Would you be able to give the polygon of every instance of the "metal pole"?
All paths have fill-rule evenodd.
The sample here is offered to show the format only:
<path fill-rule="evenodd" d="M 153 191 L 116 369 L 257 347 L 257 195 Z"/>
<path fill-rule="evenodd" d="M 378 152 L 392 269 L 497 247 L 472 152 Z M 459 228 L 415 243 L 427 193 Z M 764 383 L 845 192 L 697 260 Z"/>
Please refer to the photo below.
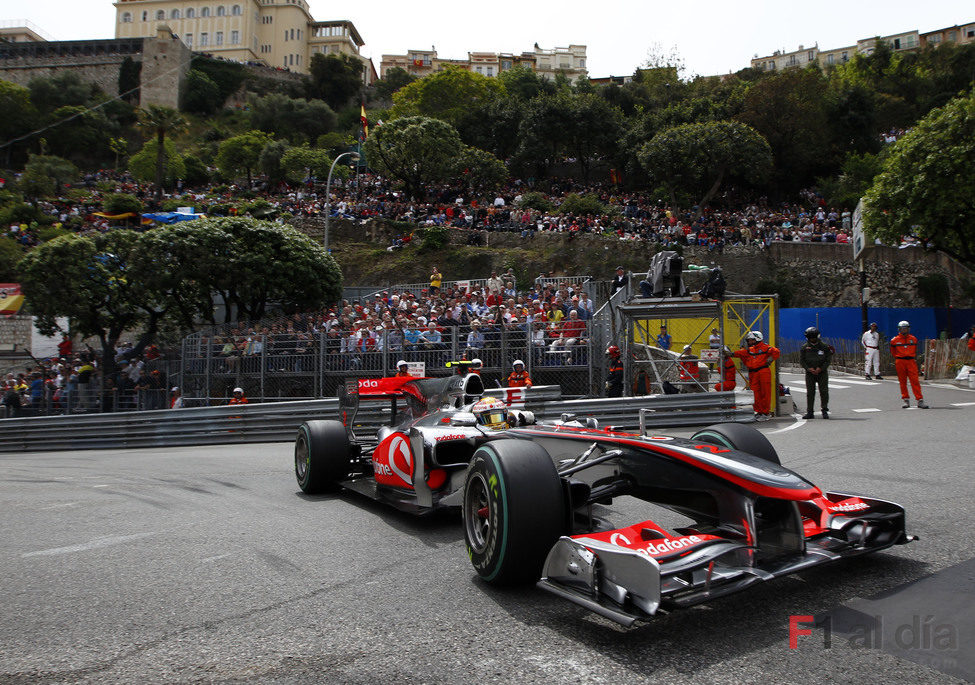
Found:
<path fill-rule="evenodd" d="M 861 308 L 862 332 L 867 331 L 869 327 L 868 322 L 868 301 L 866 298 L 867 281 L 863 258 L 861 256 L 859 260 L 859 278 Z"/>
<path fill-rule="evenodd" d="M 336 165 L 340 159 L 346 156 L 353 156 L 358 159 L 358 153 L 349 151 L 341 154 L 337 156 L 331 165 L 327 179 L 326 190 L 325 217 L 324 240 L 324 248 L 327 254 L 329 250 L 329 235 L 330 213 L 330 188 L 333 172 Z"/>

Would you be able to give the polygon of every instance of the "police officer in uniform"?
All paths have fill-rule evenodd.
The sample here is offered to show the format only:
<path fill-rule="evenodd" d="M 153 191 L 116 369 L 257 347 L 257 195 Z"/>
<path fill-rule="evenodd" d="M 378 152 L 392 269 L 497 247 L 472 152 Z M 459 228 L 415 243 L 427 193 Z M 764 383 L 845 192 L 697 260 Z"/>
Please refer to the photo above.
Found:
<path fill-rule="evenodd" d="M 807 395 L 807 410 L 803 418 L 811 420 L 814 416 L 814 410 L 816 388 L 819 388 L 821 411 L 823 419 L 829 419 L 828 406 L 829 401 L 828 382 L 828 369 L 833 353 L 832 349 L 822 341 L 819 330 L 814 327 L 810 327 L 805 330 L 806 343 L 800 348 L 799 355 L 800 364 L 805 371 L 805 375 Z"/>
<path fill-rule="evenodd" d="M 618 397 L 622 396 L 623 390 L 623 375 L 624 371 L 619 347 L 615 345 L 610 345 L 607 349 L 606 354 L 609 358 L 608 365 L 608 372 L 605 384 L 606 393 L 608 397 Z"/>

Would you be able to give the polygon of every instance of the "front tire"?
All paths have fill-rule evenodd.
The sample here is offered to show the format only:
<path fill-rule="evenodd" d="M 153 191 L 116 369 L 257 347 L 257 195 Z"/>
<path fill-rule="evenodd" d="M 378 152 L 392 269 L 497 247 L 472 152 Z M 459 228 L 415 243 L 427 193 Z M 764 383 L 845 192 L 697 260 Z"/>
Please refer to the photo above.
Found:
<path fill-rule="evenodd" d="M 538 580 L 549 549 L 565 531 L 566 512 L 562 484 L 552 459 L 544 449 L 532 442 L 517 440 L 503 440 L 485 443 L 474 453 L 466 476 L 462 510 L 467 551 L 475 570 L 486 581 L 497 584 L 510 584 Z"/>
<path fill-rule="evenodd" d="M 748 453 L 778 465 L 782 465 L 775 449 L 767 438 L 759 431 L 751 426 L 735 423 L 723 423 L 713 425 L 699 431 L 692 436 L 692 440 L 720 446 Z"/>
<path fill-rule="evenodd" d="M 344 479 L 349 475 L 351 468 L 351 447 L 345 428 L 341 422 L 332 420 L 316 420 L 303 423 L 299 428 L 295 443 L 295 473 L 299 487 L 307 494 L 316 494 L 332 487 L 339 481 Z"/>

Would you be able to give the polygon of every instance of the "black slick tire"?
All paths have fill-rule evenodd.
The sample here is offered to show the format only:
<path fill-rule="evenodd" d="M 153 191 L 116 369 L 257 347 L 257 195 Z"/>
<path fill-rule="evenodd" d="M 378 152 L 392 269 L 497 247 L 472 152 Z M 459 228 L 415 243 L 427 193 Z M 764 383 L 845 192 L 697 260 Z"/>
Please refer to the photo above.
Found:
<path fill-rule="evenodd" d="M 695 433 L 691 438 L 692 440 L 736 450 L 756 456 L 775 464 L 782 465 L 775 449 L 769 441 L 761 432 L 750 426 L 736 423 L 724 423 L 709 426 Z"/>
<path fill-rule="evenodd" d="M 481 578 L 488 582 L 501 585 L 535 581 L 540 577 L 543 564 L 551 547 L 565 531 L 565 501 L 560 477 L 551 458 L 544 449 L 532 442 L 520 440 L 503 440 L 485 443 L 474 453 L 466 475 L 462 511 L 467 552 L 473 566 Z"/>
<path fill-rule="evenodd" d="M 341 422 L 332 420 L 315 420 L 303 423 L 299 428 L 295 443 L 295 473 L 298 484 L 302 491 L 308 494 L 316 494 L 334 487 L 337 482 L 346 479 L 351 469 L 351 454 L 350 443 L 345 428 Z"/>

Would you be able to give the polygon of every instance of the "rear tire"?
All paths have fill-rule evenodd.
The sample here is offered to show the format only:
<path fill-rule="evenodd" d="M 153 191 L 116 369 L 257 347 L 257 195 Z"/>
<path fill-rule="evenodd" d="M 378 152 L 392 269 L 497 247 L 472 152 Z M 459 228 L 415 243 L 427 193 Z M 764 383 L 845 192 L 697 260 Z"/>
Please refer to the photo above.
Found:
<path fill-rule="evenodd" d="M 692 436 L 692 440 L 720 446 L 748 453 L 778 465 L 782 465 L 775 449 L 770 442 L 761 432 L 750 426 L 736 423 L 723 423 L 713 425 L 699 431 Z"/>
<path fill-rule="evenodd" d="M 332 420 L 316 420 L 303 423 L 299 428 L 295 443 L 295 471 L 298 484 L 302 491 L 308 494 L 316 494 L 333 487 L 338 482 L 348 477 L 351 469 L 351 447 L 345 428 L 341 422 Z"/>
<path fill-rule="evenodd" d="M 566 530 L 566 514 L 562 483 L 552 459 L 544 449 L 532 442 L 517 440 L 504 440 L 485 443 L 473 455 L 465 481 L 462 511 L 467 552 L 476 571 L 484 580 L 496 584 L 510 584 L 535 581 L 540 577 L 543 565 L 550 548 Z"/>

